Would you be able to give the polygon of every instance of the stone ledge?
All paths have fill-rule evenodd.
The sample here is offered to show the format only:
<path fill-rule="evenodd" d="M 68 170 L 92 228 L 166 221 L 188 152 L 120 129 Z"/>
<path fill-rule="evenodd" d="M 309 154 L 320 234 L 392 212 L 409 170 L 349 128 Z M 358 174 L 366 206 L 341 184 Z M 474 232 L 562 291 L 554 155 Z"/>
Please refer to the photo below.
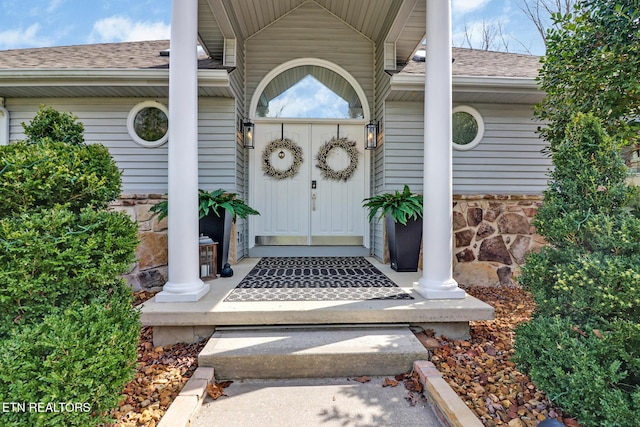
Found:
<path fill-rule="evenodd" d="M 543 200 L 543 195 L 517 195 L 503 194 L 481 195 L 476 195 L 454 194 L 452 197 L 454 201 L 463 200 L 467 201 L 480 200 L 518 201 L 527 200 Z"/>
<path fill-rule="evenodd" d="M 432 362 L 425 361 L 416 361 L 414 364 L 414 370 L 418 373 L 420 380 L 424 387 L 424 395 L 433 406 L 434 411 L 446 427 L 483 427 L 482 423 L 453 390 L 442 377 L 440 373 Z"/>

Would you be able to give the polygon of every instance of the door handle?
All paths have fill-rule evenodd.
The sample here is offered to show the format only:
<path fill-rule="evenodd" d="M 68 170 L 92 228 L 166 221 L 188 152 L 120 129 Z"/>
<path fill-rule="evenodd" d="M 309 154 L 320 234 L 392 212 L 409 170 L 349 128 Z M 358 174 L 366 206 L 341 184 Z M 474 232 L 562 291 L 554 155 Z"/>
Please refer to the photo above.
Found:
<path fill-rule="evenodd" d="M 317 195 L 318 194 L 314 193 L 312 195 L 312 211 L 316 211 L 316 203 Z"/>

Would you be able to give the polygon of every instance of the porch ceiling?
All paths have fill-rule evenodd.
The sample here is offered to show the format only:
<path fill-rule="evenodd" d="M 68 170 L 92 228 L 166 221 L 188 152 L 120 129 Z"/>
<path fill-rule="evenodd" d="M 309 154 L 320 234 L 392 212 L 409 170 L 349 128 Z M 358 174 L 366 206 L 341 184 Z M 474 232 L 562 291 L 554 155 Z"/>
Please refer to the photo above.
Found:
<path fill-rule="evenodd" d="M 383 43 L 394 27 L 392 41 L 398 44 L 397 51 L 399 56 L 404 56 L 402 61 L 406 61 L 412 54 L 424 36 L 425 20 L 425 1 L 407 0 L 273 0 L 269 1 L 259 0 L 199 0 L 199 34 L 201 42 L 213 58 L 222 57 L 225 38 L 230 38 L 230 32 L 235 32 L 234 37 L 242 40 L 247 39 L 300 6 L 309 2 L 316 3 L 344 22 L 376 43 Z M 409 16 L 398 16 L 402 6 L 411 10 Z"/>

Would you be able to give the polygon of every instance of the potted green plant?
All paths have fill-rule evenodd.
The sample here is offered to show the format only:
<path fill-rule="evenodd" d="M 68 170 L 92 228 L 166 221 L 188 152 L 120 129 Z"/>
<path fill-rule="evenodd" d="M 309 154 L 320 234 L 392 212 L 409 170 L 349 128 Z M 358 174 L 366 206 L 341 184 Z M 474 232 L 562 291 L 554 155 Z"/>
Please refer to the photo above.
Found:
<path fill-rule="evenodd" d="M 369 222 L 380 212 L 379 222 L 384 216 L 391 267 L 394 271 L 405 272 L 415 272 L 418 268 L 419 255 L 422 236 L 423 195 L 412 193 L 406 184 L 402 192 L 384 193 L 363 200 L 363 206 L 369 209 Z"/>
<path fill-rule="evenodd" d="M 217 271 L 220 272 L 223 265 L 227 263 L 231 236 L 232 222 L 235 222 L 238 217 L 245 219 L 250 215 L 259 215 L 259 212 L 249 206 L 241 199 L 239 199 L 237 193 L 229 193 L 222 189 L 218 189 L 214 191 L 207 191 L 200 189 L 198 191 L 199 228 L 200 234 L 207 236 L 221 244 L 220 251 L 217 261 Z M 153 206 L 150 210 L 158 214 L 159 221 L 168 215 L 168 200 L 163 200 Z"/>

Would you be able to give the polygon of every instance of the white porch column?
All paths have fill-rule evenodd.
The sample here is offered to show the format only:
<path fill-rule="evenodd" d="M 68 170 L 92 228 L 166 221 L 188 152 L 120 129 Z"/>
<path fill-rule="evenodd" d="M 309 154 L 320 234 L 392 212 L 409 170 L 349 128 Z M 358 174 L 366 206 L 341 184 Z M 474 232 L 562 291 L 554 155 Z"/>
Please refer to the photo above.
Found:
<path fill-rule="evenodd" d="M 169 125 L 168 160 L 168 246 L 169 280 L 155 299 L 159 302 L 190 302 L 197 301 L 209 291 L 209 285 L 204 283 L 199 277 L 199 256 L 198 239 L 199 233 L 198 216 L 198 99 L 197 54 L 198 0 L 172 0 L 172 9 L 169 82 Z"/>
<path fill-rule="evenodd" d="M 414 286 L 415 290 L 428 299 L 441 299 L 464 298 L 466 294 L 452 277 L 452 260 L 453 254 L 452 231 L 452 59 L 451 6 L 449 0 L 425 0 L 427 4 L 426 31 L 426 52 L 424 148 L 424 193 L 423 248 L 423 275 Z"/>

